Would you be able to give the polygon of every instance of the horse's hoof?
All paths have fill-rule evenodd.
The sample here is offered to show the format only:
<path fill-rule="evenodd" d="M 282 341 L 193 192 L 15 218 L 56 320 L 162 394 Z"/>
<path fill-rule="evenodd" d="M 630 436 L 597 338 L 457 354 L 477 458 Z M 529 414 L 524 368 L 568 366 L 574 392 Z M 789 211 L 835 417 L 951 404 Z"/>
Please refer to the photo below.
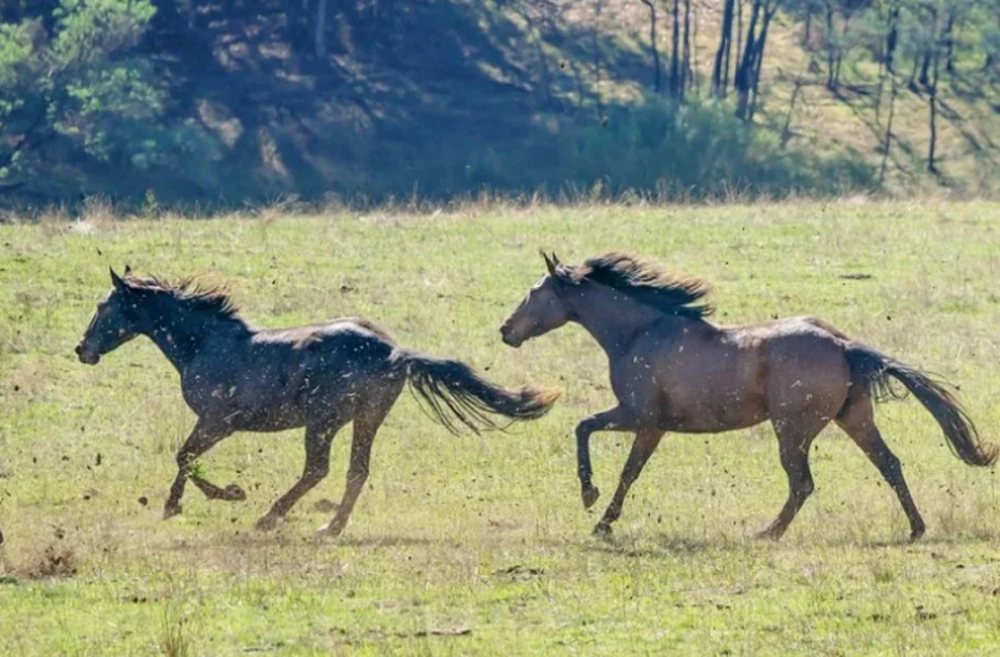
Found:
<path fill-rule="evenodd" d="M 922 526 L 920 527 L 914 528 L 911 532 L 909 540 L 912 542 L 918 541 L 925 533 L 926 528 Z"/>
<path fill-rule="evenodd" d="M 265 532 L 273 530 L 278 525 L 278 518 L 271 515 L 265 515 L 258 520 L 255 525 L 256 530 Z"/>
<path fill-rule="evenodd" d="M 182 509 L 181 505 L 167 505 L 164 509 L 163 515 L 163 519 L 166 520 L 182 513 Z"/>
<path fill-rule="evenodd" d="M 780 539 L 783 533 L 769 527 L 761 532 L 757 533 L 755 537 L 760 540 L 776 541 Z"/>
<path fill-rule="evenodd" d="M 613 532 L 610 524 L 602 521 L 597 524 L 594 528 L 592 533 L 596 537 L 604 539 L 607 539 L 611 538 Z"/>
<path fill-rule="evenodd" d="M 318 530 L 317 534 L 322 536 L 337 537 L 343 532 L 346 523 L 344 524 L 338 523 L 336 519 L 324 525 Z"/>
<path fill-rule="evenodd" d="M 343 527 L 338 525 L 333 522 L 325 524 L 318 529 L 316 533 L 317 538 L 333 537 L 334 538 L 338 537 L 343 532 Z"/>
<path fill-rule="evenodd" d="M 234 483 L 231 483 L 224 488 L 222 499 L 226 501 L 245 501 L 247 497 L 246 493 L 241 487 Z"/>
<path fill-rule="evenodd" d="M 600 495 L 598 487 L 594 486 L 590 486 L 582 489 L 582 498 L 585 509 L 589 509 L 598 499 Z"/>

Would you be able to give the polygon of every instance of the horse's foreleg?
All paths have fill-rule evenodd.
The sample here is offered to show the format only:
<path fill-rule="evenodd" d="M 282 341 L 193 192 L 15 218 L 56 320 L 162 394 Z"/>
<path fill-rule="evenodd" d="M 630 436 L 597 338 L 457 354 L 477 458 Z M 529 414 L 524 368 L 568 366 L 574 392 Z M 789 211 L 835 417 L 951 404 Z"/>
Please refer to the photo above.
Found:
<path fill-rule="evenodd" d="M 619 518 L 625 498 L 631 485 L 636 481 L 649 458 L 655 450 L 665 432 L 659 429 L 642 429 L 637 432 L 630 452 L 623 469 L 618 487 L 612 501 L 608 507 L 599 523 L 594 527 L 594 533 L 598 535 L 609 535 L 611 531 L 611 524 Z"/>
<path fill-rule="evenodd" d="M 266 514 L 260 518 L 256 524 L 258 530 L 265 531 L 273 529 L 280 518 L 284 516 L 299 499 L 327 476 L 329 469 L 329 459 L 332 442 L 336 433 L 347 423 L 347 419 L 339 419 L 319 427 L 307 426 L 305 436 L 306 460 L 303 473 L 300 478 L 287 493 L 277 500 Z"/>
<path fill-rule="evenodd" d="M 193 473 L 189 473 L 189 478 L 209 500 L 236 501 L 244 501 L 246 498 L 246 493 L 241 487 L 234 483 L 230 483 L 224 489 L 208 481 Z"/>
<path fill-rule="evenodd" d="M 620 406 L 598 413 L 583 420 L 576 427 L 578 474 L 581 484 L 581 491 L 584 507 L 589 508 L 599 499 L 599 489 L 592 484 L 592 469 L 589 446 L 590 436 L 593 432 L 607 430 L 634 430 L 632 416 Z"/>
<path fill-rule="evenodd" d="M 228 426 L 209 423 L 199 420 L 192 432 L 178 452 L 176 458 L 178 473 L 170 489 L 170 493 L 164 507 L 164 519 L 169 518 L 180 513 L 182 509 L 180 503 L 183 494 L 186 481 L 190 476 L 201 489 L 200 481 L 206 483 L 201 478 L 191 474 L 190 469 L 195 460 L 224 438 L 231 435 L 232 431 Z"/>

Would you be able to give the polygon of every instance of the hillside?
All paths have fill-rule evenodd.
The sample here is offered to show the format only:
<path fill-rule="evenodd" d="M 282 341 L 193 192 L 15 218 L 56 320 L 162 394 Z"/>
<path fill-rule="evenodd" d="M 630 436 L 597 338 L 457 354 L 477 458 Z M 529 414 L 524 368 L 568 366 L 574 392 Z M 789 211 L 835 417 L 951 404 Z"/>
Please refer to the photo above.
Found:
<path fill-rule="evenodd" d="M 712 195 L 741 188 L 774 193 L 825 193 L 877 187 L 887 111 L 878 107 L 878 69 L 870 60 L 846 58 L 841 85 L 826 87 L 821 45 L 804 39 L 802 21 L 783 9 L 775 14 L 763 59 L 753 135 L 731 117 L 732 105 L 706 101 L 721 19 L 721 1 L 691 3 L 691 80 L 684 105 L 669 104 L 655 93 L 648 7 L 626 0 L 588 2 L 507 0 L 487 2 L 351 0 L 328 5 L 321 45 L 317 43 L 315 3 L 288 3 L 271 0 L 159 1 L 147 31 L 130 56 L 148 59 L 162 105 L 155 115 L 157 135 L 147 126 L 122 140 L 152 144 L 171 156 L 137 156 L 124 146 L 120 157 L 82 155 L 68 146 L 66 134 L 39 144 L 34 153 L 34 175 L 12 176 L 10 197 L 65 200 L 101 193 L 115 199 L 146 199 L 146 204 L 262 202 L 291 194 L 312 200 L 334 197 L 351 200 L 468 195 L 488 188 L 508 193 L 570 192 L 636 189 L 646 193 Z M 938 186 L 979 193 L 992 191 L 996 176 L 998 105 L 995 76 L 963 77 L 960 72 L 943 78 L 937 88 L 936 173 L 928 173 L 928 90 L 897 84 L 892 145 L 881 187 L 892 189 Z M 663 59 L 673 28 L 667 3 L 661 3 L 656 36 Z"/>

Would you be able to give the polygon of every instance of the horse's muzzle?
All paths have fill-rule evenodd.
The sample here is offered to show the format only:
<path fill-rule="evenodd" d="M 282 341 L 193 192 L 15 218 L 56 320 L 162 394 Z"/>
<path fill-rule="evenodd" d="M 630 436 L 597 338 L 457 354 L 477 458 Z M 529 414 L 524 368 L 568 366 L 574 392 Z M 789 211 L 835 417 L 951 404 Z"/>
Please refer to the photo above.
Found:
<path fill-rule="evenodd" d="M 96 365 L 100 359 L 100 355 L 95 352 L 86 351 L 81 344 L 79 344 L 73 349 L 82 363 L 90 365 Z"/>
<path fill-rule="evenodd" d="M 523 340 L 509 331 L 506 325 L 500 328 L 501 337 L 503 342 L 509 346 L 516 348 L 520 347 L 523 343 Z"/>

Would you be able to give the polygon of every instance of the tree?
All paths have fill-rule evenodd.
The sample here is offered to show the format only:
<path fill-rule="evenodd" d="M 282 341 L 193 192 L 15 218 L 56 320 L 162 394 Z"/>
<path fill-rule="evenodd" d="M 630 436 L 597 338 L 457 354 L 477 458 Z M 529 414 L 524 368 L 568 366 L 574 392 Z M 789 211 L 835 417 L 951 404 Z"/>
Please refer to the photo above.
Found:
<path fill-rule="evenodd" d="M 0 145 L 0 177 L 10 178 L 26 167 L 26 157 L 37 147 L 58 136 L 82 149 L 88 155 L 102 159 L 143 157 L 149 144 L 149 135 L 139 136 L 141 124 L 157 115 L 163 99 L 154 85 L 150 61 L 128 54 L 141 38 L 156 10 L 149 0 L 61 0 L 51 13 L 51 32 L 45 28 L 46 19 L 21 13 L 19 22 L 0 25 Z"/>
<path fill-rule="evenodd" d="M 672 32 L 671 47 L 670 70 L 670 96 L 674 98 L 680 98 L 683 94 L 683 89 L 681 84 L 680 61 L 680 29 L 679 6 L 680 0 L 672 0 Z"/>
<path fill-rule="evenodd" d="M 646 6 L 650 14 L 650 39 L 651 47 L 654 63 L 654 91 L 659 94 L 661 86 L 661 66 L 657 42 L 657 16 L 655 4 L 650 0 L 640 0 Z"/>
<path fill-rule="evenodd" d="M 736 116 L 744 120 L 752 119 L 756 104 L 765 48 L 770 24 L 778 9 L 778 0 L 753 0 L 749 25 L 747 29 L 743 54 L 734 78 L 734 86 L 738 95 Z"/>
<path fill-rule="evenodd" d="M 732 37 L 735 0 L 724 0 L 722 25 L 721 25 L 719 45 L 716 52 L 713 68 L 711 90 L 716 97 L 725 98 L 727 91 L 729 70 L 730 64 L 730 55 L 732 48 Z"/>
<path fill-rule="evenodd" d="M 327 16 L 327 0 L 317 0 L 316 9 L 316 15 L 314 27 L 314 44 L 315 54 L 317 58 L 323 58 L 326 54 L 326 40 L 325 40 Z"/>

